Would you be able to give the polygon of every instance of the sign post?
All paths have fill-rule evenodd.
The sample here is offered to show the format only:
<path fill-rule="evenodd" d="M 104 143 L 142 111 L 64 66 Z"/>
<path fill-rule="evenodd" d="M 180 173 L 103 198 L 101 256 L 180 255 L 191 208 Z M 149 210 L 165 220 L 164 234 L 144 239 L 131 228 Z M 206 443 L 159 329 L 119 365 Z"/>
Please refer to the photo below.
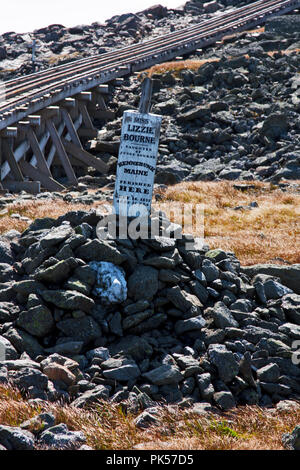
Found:
<path fill-rule="evenodd" d="M 33 39 L 33 42 L 31 48 L 32 46 L 32 65 L 33 71 L 35 71 L 36 55 L 36 39 Z"/>
<path fill-rule="evenodd" d="M 146 78 L 143 83 L 143 88 L 139 111 L 125 111 L 123 117 L 123 121 L 120 146 L 118 160 L 117 175 L 114 196 L 114 207 L 117 215 L 123 215 L 136 216 L 136 209 L 140 212 L 150 215 L 159 141 L 162 117 L 149 113 L 152 91 L 152 79 Z"/>

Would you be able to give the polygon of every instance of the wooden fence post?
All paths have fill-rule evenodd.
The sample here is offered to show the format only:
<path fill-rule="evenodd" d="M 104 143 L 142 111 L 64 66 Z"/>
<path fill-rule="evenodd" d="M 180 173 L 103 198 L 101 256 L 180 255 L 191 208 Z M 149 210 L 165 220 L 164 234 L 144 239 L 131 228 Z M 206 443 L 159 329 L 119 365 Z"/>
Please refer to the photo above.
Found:
<path fill-rule="evenodd" d="M 147 77 L 148 78 L 145 78 L 142 84 L 142 91 L 139 108 L 139 113 L 144 114 L 148 114 L 150 110 L 151 106 L 151 102 L 153 87 L 153 82 L 151 78 Z"/>

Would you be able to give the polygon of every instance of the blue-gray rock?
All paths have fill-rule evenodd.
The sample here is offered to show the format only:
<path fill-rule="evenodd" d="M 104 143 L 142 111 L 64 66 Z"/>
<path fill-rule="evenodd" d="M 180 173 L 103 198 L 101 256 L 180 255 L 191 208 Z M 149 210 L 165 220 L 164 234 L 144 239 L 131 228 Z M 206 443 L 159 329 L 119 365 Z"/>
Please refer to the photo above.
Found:
<path fill-rule="evenodd" d="M 101 337 L 101 330 L 98 324 L 93 318 L 88 316 L 84 316 L 83 318 L 74 319 L 74 318 L 61 321 L 57 323 L 57 328 L 65 334 L 65 336 L 75 338 L 79 341 L 82 341 L 85 345 L 96 339 Z"/>
<path fill-rule="evenodd" d="M 175 331 L 176 335 L 181 335 L 188 332 L 193 331 L 200 330 L 205 326 L 206 322 L 204 318 L 200 315 L 199 316 L 193 317 L 189 319 L 185 320 L 180 320 L 175 323 Z"/>
<path fill-rule="evenodd" d="M 97 385 L 94 389 L 90 390 L 88 390 L 82 394 L 72 402 L 72 406 L 74 406 L 77 408 L 82 408 L 97 404 L 98 403 L 102 400 L 107 400 L 109 397 L 111 389 L 111 387 L 102 385 Z"/>
<path fill-rule="evenodd" d="M 54 327 L 54 321 L 51 312 L 45 305 L 40 305 L 35 307 L 31 308 L 27 311 L 21 312 L 17 320 L 17 325 L 22 328 L 30 334 L 39 337 L 43 337 L 49 334 Z"/>
<path fill-rule="evenodd" d="M 99 347 L 92 350 L 89 350 L 86 354 L 86 356 L 90 361 L 95 358 L 105 361 L 109 359 L 110 358 L 110 354 L 108 349 L 103 347 Z"/>
<path fill-rule="evenodd" d="M 219 344 L 211 344 L 208 349 L 209 358 L 212 364 L 216 366 L 218 371 L 219 377 L 224 383 L 229 383 L 238 374 L 239 370 L 239 364 L 232 352 L 227 350 L 226 346 Z"/>
<path fill-rule="evenodd" d="M 75 291 L 53 290 L 44 290 L 41 295 L 45 301 L 50 303 L 61 309 L 70 310 L 81 310 L 88 313 L 92 310 L 95 304 L 92 299 L 80 293 Z"/>
<path fill-rule="evenodd" d="M 109 379 L 111 379 L 122 382 L 128 382 L 128 381 L 137 379 L 141 374 L 141 372 L 139 368 L 135 362 L 130 360 L 126 360 L 121 366 L 103 371 L 103 376 Z"/>
<path fill-rule="evenodd" d="M 78 449 L 82 445 L 86 443 L 86 438 L 83 432 L 79 431 L 69 431 L 69 430 L 66 424 L 61 424 L 49 428 L 42 433 L 39 439 L 39 443 L 48 447 L 52 449 L 63 450 L 74 450 Z"/>
<path fill-rule="evenodd" d="M 288 319 L 289 320 L 294 323 L 295 323 L 300 326 L 300 295 L 294 294 L 289 294 L 285 296 L 284 297 L 282 303 L 282 307 L 285 314 Z"/>
<path fill-rule="evenodd" d="M 10 265 L 14 263 L 14 257 L 9 243 L 4 241 L 0 241 L 0 263 L 6 263 Z"/>
<path fill-rule="evenodd" d="M 209 314 L 212 315 L 215 324 L 217 328 L 223 328 L 230 327 L 237 328 L 239 327 L 239 323 L 235 320 L 231 312 L 227 306 L 222 302 L 217 302 L 214 306 L 213 308 L 209 309 Z"/>
<path fill-rule="evenodd" d="M 213 282 L 213 281 L 218 279 L 220 275 L 220 272 L 217 266 L 209 259 L 205 259 L 202 264 L 202 266 L 201 270 L 203 273 L 208 283 Z"/>
<path fill-rule="evenodd" d="M 152 426 L 156 426 L 160 424 L 161 420 L 160 419 L 160 414 L 161 410 L 157 407 L 151 407 L 153 408 L 149 408 L 141 413 L 135 420 L 135 426 L 141 429 L 146 429 Z"/>
<path fill-rule="evenodd" d="M 300 264 L 287 265 L 260 264 L 252 266 L 241 267 L 241 272 L 247 275 L 251 278 L 253 278 L 260 273 L 279 278 L 282 284 L 293 290 L 296 294 L 300 294 Z"/>
<path fill-rule="evenodd" d="M 183 375 L 177 367 L 166 364 L 156 368 L 142 375 L 147 379 L 154 384 L 159 385 L 176 384 L 183 380 Z"/>
<path fill-rule="evenodd" d="M 119 265 L 126 261 L 127 257 L 120 252 L 112 243 L 102 240 L 95 239 L 89 241 L 83 245 L 79 247 L 76 251 L 76 256 L 79 258 L 89 262 L 92 261 L 96 261 L 109 262 L 115 265 Z"/>
<path fill-rule="evenodd" d="M 152 300 L 158 290 L 158 272 L 154 267 L 139 265 L 131 275 L 128 280 L 128 295 L 136 301 L 141 300 Z"/>
<path fill-rule="evenodd" d="M 175 307 L 184 312 L 185 312 L 192 308 L 192 307 L 201 308 L 202 306 L 201 302 L 199 300 L 196 296 L 185 291 L 178 286 L 173 287 L 169 288 L 166 291 L 166 295 L 168 299 Z"/>
<path fill-rule="evenodd" d="M 0 425 L 0 444 L 4 446 L 8 450 L 34 450 L 35 444 L 35 440 L 34 436 L 31 432 L 24 430 L 19 429 L 21 428 L 16 427 Z"/>
<path fill-rule="evenodd" d="M 235 399 L 230 391 L 222 391 L 214 393 L 213 397 L 215 402 L 222 410 L 226 411 L 230 409 L 235 407 L 236 405 Z"/>
<path fill-rule="evenodd" d="M 282 439 L 283 447 L 289 450 L 300 450 L 300 425 L 297 425 L 292 432 L 293 433 L 287 433 L 283 434 Z"/>
<path fill-rule="evenodd" d="M 146 358 L 151 356 L 153 352 L 152 346 L 143 338 L 133 335 L 129 335 L 115 342 L 108 346 L 109 351 L 112 357 L 113 356 L 121 353 L 126 356 L 131 356 L 135 360 L 140 361 Z"/>
<path fill-rule="evenodd" d="M 215 391 L 213 386 L 211 382 L 211 374 L 209 373 L 205 373 L 197 375 L 196 379 L 200 394 L 201 397 L 204 401 L 211 402 L 212 399 Z"/>
<path fill-rule="evenodd" d="M 276 383 L 278 380 L 280 376 L 280 370 L 278 365 L 274 363 L 271 363 L 261 368 L 256 371 L 258 379 L 262 382 L 271 382 Z"/>

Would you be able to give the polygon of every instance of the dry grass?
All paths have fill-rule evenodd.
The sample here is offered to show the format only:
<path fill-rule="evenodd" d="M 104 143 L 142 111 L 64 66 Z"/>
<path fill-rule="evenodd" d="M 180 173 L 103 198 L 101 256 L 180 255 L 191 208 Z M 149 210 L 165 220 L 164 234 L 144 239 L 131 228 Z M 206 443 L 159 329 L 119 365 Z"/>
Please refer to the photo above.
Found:
<path fill-rule="evenodd" d="M 181 204 L 204 204 L 204 234 L 206 243 L 212 248 L 221 248 L 227 251 L 233 251 L 239 259 L 243 265 L 248 265 L 267 262 L 280 262 L 280 259 L 292 263 L 300 263 L 300 193 L 284 192 L 268 183 L 246 182 L 255 188 L 244 192 L 234 188 L 234 182 L 222 181 L 224 182 L 203 182 L 183 183 L 170 187 L 166 190 L 160 192 L 163 200 L 159 203 L 154 203 L 154 207 L 171 213 L 174 208 L 174 202 Z M 46 217 L 56 218 L 70 211 L 77 210 L 87 210 L 101 206 L 103 202 L 96 202 L 92 206 L 70 203 L 58 200 L 52 201 L 31 201 L 8 205 L 5 214 L 0 216 L 0 234 L 12 229 L 22 231 L 29 226 L 27 222 L 11 218 L 13 212 L 34 219 Z M 233 210 L 238 206 L 247 206 L 253 201 L 257 202 L 258 207 L 251 210 Z M 197 236 L 201 236 L 200 232 L 195 232 L 195 227 L 187 225 L 184 233 L 193 233 Z M 181 218 L 175 218 L 175 222 L 182 223 Z"/>
<path fill-rule="evenodd" d="M 207 63 L 214 62 L 218 62 L 220 59 L 206 59 L 202 60 L 188 60 L 172 61 L 156 65 L 152 67 L 146 71 L 151 78 L 153 74 L 163 74 L 169 72 L 173 72 L 171 73 L 178 74 L 184 70 L 197 70 L 203 65 Z"/>
<path fill-rule="evenodd" d="M 187 410 L 171 409 L 162 409 L 161 424 L 157 427 L 153 426 L 146 430 L 137 429 L 134 422 L 136 415 L 123 413 L 122 406 L 101 402 L 90 410 L 81 410 L 67 405 L 46 403 L 42 405 L 30 405 L 18 392 L 11 388 L 0 386 L 0 425 L 19 426 L 23 421 L 33 417 L 44 411 L 50 411 L 55 415 L 56 424 L 66 423 L 70 429 L 84 432 L 88 444 L 95 450 L 169 449 L 178 450 L 228 450 L 259 449 L 278 450 L 282 449 L 281 438 L 283 433 L 292 431 L 299 422 L 300 418 L 300 408 L 291 412 L 281 412 L 271 413 L 258 407 L 240 407 L 230 413 L 211 416 L 200 416 Z"/>
<path fill-rule="evenodd" d="M 55 55 L 51 56 L 48 60 L 49 65 L 56 65 L 63 61 L 70 60 L 72 60 L 78 58 L 80 54 L 78 51 L 76 51 L 68 55 L 67 53 Z"/>
<path fill-rule="evenodd" d="M 11 218 L 11 214 L 18 214 L 21 216 L 28 217 L 33 220 L 40 218 L 51 217 L 55 219 L 69 211 L 84 210 L 84 211 L 89 210 L 89 205 L 69 203 L 62 200 L 48 201 L 41 201 L 31 200 L 27 202 L 9 204 L 6 209 L 0 212 L 0 234 L 2 234 L 9 230 L 14 229 L 22 232 L 28 227 L 28 223 L 19 219 Z M 92 207 L 98 207 L 102 202 L 96 202 Z"/>
<path fill-rule="evenodd" d="M 184 183 L 168 188 L 162 195 L 164 203 L 169 203 L 171 208 L 174 202 L 200 204 L 204 204 L 204 230 L 205 240 L 211 248 L 221 248 L 235 253 L 243 265 L 248 265 L 264 262 L 273 262 L 280 258 L 291 263 L 300 263 L 300 194 L 283 192 L 269 184 L 254 182 L 247 182 L 255 187 L 245 192 L 235 189 L 233 183 L 224 181 L 225 182 L 206 182 Z M 258 207 L 251 210 L 233 210 L 238 206 L 247 206 L 253 201 L 257 202 Z"/>

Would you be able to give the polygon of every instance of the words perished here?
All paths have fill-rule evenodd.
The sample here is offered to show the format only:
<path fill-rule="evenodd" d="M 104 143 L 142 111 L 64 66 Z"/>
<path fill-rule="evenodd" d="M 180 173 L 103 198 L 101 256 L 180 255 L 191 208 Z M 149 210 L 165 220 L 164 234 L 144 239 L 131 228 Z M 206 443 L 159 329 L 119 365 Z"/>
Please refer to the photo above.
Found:
<path fill-rule="evenodd" d="M 130 215 L 130 207 L 137 204 L 144 207 L 149 215 L 150 214 L 159 142 L 160 132 L 162 117 L 154 114 L 144 114 L 133 111 L 124 111 L 121 138 L 118 160 L 117 175 L 114 196 L 114 206 L 116 213 L 124 215 L 124 208 Z"/>

